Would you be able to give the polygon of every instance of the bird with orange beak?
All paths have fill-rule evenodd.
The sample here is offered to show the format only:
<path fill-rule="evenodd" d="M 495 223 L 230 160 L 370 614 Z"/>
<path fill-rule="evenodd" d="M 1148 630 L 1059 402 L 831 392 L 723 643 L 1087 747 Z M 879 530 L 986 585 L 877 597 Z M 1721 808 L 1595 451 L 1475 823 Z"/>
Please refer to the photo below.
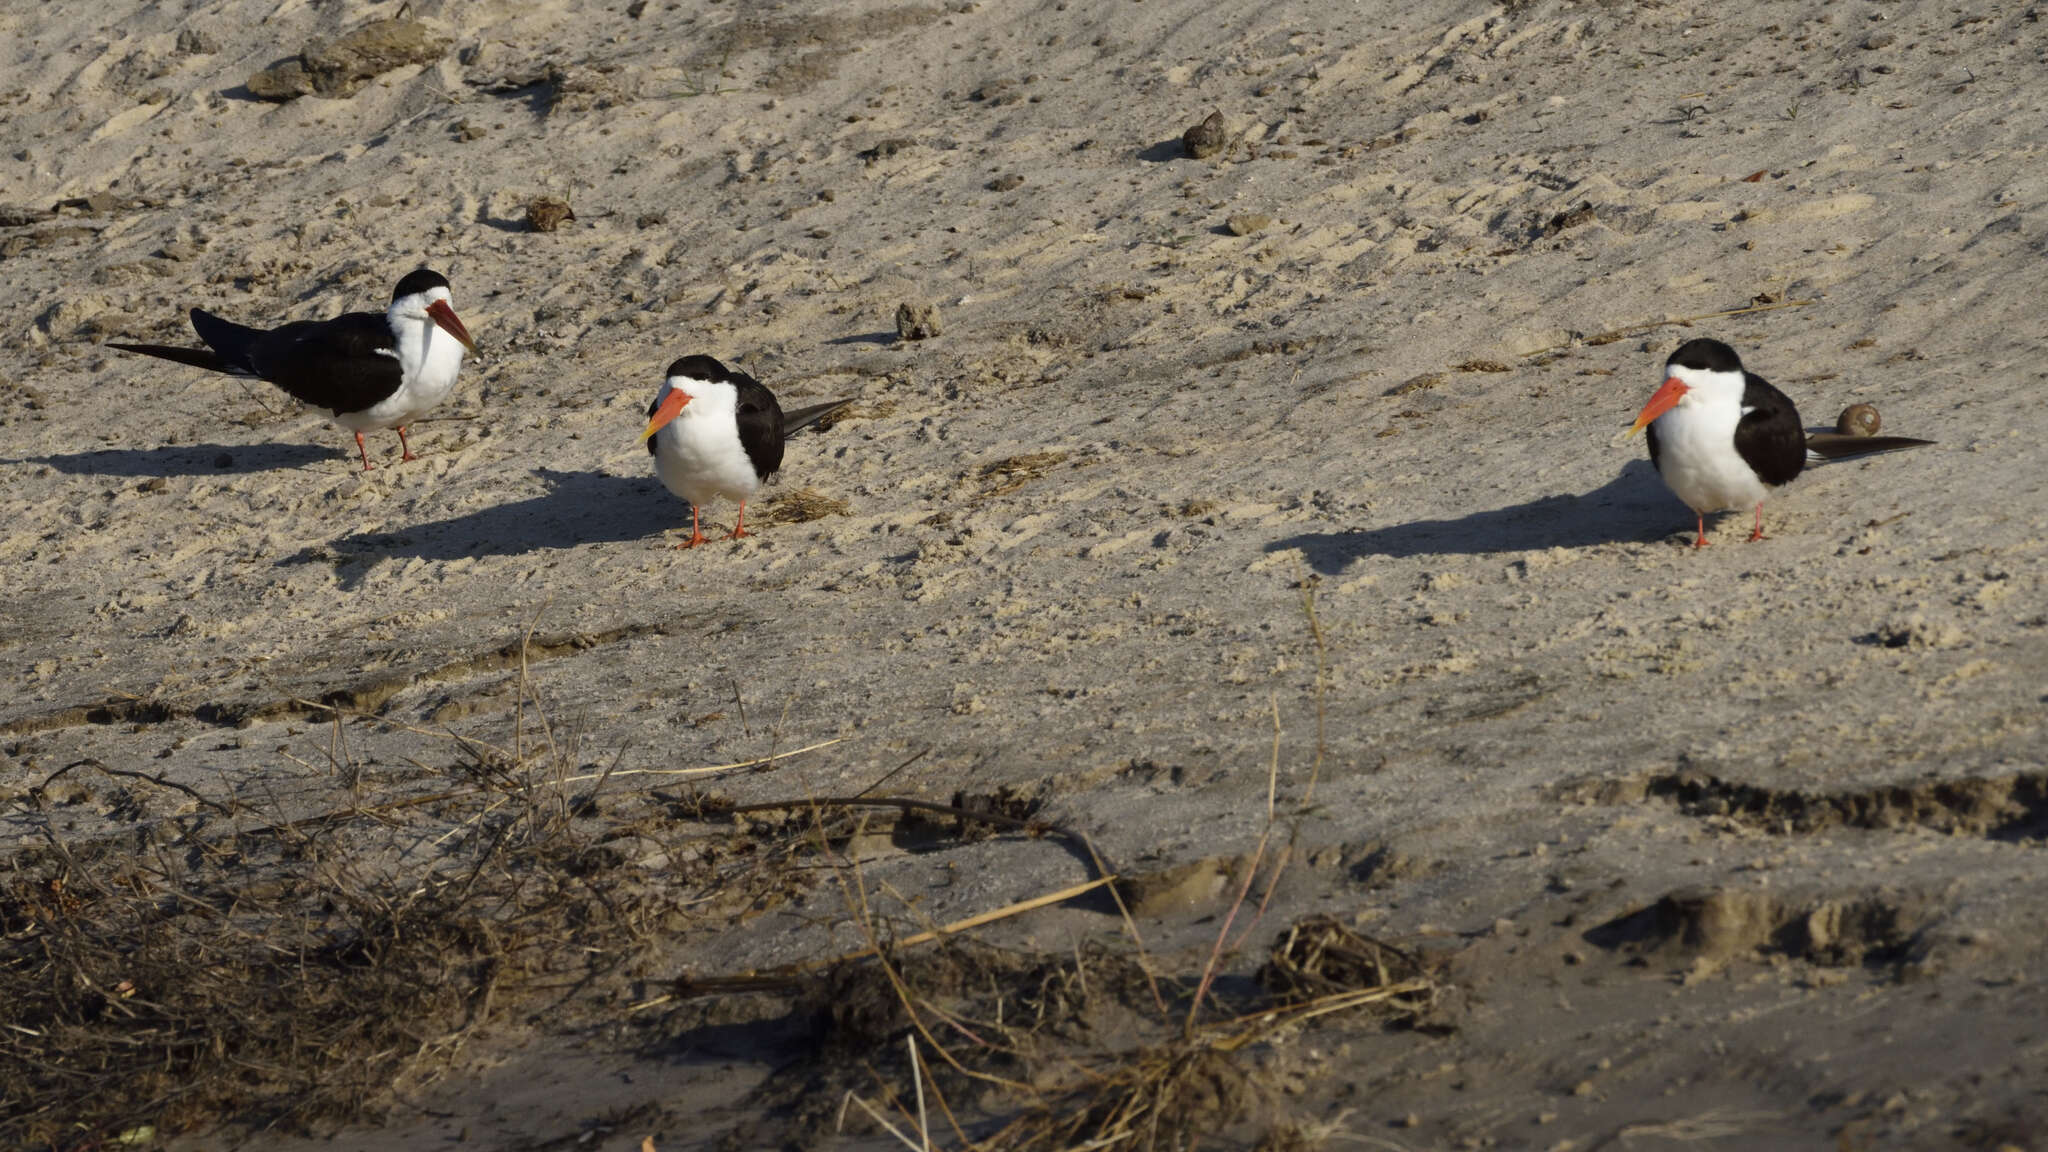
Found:
<path fill-rule="evenodd" d="M 771 390 L 750 376 L 706 355 L 690 355 L 674 361 L 648 413 L 649 421 L 640 436 L 654 459 L 656 472 L 670 492 L 692 506 L 693 535 L 676 547 L 693 548 L 708 541 L 701 529 L 701 510 L 708 500 L 722 496 L 740 504 L 729 540 L 749 536 L 743 526 L 746 501 L 781 467 L 785 437 L 854 402 L 848 398 L 784 413 Z"/>
<path fill-rule="evenodd" d="M 350 312 L 328 320 L 291 322 L 269 331 L 243 326 L 193 307 L 189 320 L 207 348 L 115 343 L 110 346 L 229 375 L 265 379 L 308 405 L 327 410 L 335 423 L 354 432 L 364 472 L 371 469 L 363 437 L 365 430 L 397 429 L 404 461 L 414 460 L 406 436 L 407 424 L 445 400 L 454 388 L 465 352 L 476 353 L 476 344 L 452 308 L 449 283 L 439 272 L 420 268 L 399 280 L 385 313 Z"/>
<path fill-rule="evenodd" d="M 1795 479 L 1807 465 L 1915 447 L 1933 442 L 1894 436 L 1852 436 L 1829 433 L 1806 434 L 1791 399 L 1763 378 L 1745 370 L 1735 350 L 1721 341 L 1705 338 L 1686 341 L 1666 359 L 1663 382 L 1640 411 L 1628 434 L 1646 429 L 1650 456 L 1666 486 L 1696 513 L 1696 548 L 1705 547 L 1704 513 L 1755 507 L 1755 523 L 1750 541 L 1764 539 L 1760 512 L 1765 494 Z"/>

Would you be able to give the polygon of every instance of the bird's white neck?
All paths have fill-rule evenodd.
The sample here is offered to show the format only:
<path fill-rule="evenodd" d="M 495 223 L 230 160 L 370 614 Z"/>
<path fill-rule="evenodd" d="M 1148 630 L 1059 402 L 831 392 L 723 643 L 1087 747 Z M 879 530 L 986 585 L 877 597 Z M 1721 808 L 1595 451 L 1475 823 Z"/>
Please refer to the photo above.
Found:
<path fill-rule="evenodd" d="M 437 404 L 454 386 L 464 354 L 462 345 L 427 316 L 416 299 L 408 298 L 393 302 L 386 315 L 396 339 L 396 351 L 403 375 L 403 387 L 423 400 Z"/>

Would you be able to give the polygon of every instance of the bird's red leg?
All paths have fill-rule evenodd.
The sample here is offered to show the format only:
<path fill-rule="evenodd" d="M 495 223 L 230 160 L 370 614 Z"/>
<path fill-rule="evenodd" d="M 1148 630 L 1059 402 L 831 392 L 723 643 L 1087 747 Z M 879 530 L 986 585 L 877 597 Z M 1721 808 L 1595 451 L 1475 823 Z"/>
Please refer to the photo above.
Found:
<path fill-rule="evenodd" d="M 1755 517 L 1756 515 L 1755 526 L 1752 536 L 1749 538 L 1752 542 L 1765 539 L 1761 524 L 1761 501 L 1756 506 Z"/>
<path fill-rule="evenodd" d="M 690 538 L 676 546 L 679 550 L 692 548 L 707 542 L 707 538 L 702 534 L 697 506 L 692 504 L 693 522 L 693 532 Z"/>
<path fill-rule="evenodd" d="M 1703 513 L 1696 512 L 1697 530 L 1698 533 L 1694 547 L 1697 549 L 1705 547 L 1709 544 L 1704 534 L 1704 524 Z"/>
<path fill-rule="evenodd" d="M 750 535 L 743 530 L 745 500 L 739 502 L 739 508 L 734 529 L 729 539 L 737 539 Z"/>
<path fill-rule="evenodd" d="M 401 440 L 402 450 L 402 461 L 410 461 L 418 459 L 410 450 L 406 435 L 406 427 L 399 426 L 395 429 Z"/>
<path fill-rule="evenodd" d="M 359 431 L 354 434 L 362 461 L 362 470 L 366 472 L 372 470 L 373 466 L 368 459 L 363 434 Z"/>

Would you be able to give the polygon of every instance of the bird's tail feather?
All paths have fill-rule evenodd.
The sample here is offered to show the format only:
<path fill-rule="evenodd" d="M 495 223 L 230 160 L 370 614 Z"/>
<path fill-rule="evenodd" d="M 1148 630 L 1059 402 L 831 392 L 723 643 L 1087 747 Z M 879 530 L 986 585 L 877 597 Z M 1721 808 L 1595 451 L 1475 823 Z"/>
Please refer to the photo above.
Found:
<path fill-rule="evenodd" d="M 1932 444 L 1934 441 L 1896 436 L 1854 436 L 1835 433 L 1812 433 L 1807 438 L 1807 460 L 1811 465 L 1897 451 Z"/>
<path fill-rule="evenodd" d="M 178 362 L 200 368 L 218 372 L 232 372 L 212 350 L 158 345 L 119 343 L 110 342 L 105 346 Z"/>
<path fill-rule="evenodd" d="M 786 411 L 783 415 L 783 432 L 787 435 L 817 423 L 855 402 L 854 398 L 848 398 Z"/>

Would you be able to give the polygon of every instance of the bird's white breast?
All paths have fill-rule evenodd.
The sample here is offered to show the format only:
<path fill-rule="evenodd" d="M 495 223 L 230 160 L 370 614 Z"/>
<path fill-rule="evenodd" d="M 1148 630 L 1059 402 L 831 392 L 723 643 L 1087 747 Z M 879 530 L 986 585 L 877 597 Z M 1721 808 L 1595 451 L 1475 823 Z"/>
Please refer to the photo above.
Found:
<path fill-rule="evenodd" d="M 1749 508 L 1762 500 L 1768 488 L 1735 449 L 1735 430 L 1743 413 L 1738 398 L 1702 397 L 1694 393 L 1655 421 L 1659 451 L 1657 466 L 1662 480 L 1681 500 L 1698 513 Z"/>
<path fill-rule="evenodd" d="M 752 497 L 761 483 L 740 441 L 736 419 L 736 399 L 729 385 L 722 389 L 712 388 L 690 401 L 675 419 L 654 434 L 656 472 L 670 492 L 701 510 L 705 502 L 717 496 L 741 502 Z M 665 385 L 659 398 L 666 398 L 671 386 Z"/>

